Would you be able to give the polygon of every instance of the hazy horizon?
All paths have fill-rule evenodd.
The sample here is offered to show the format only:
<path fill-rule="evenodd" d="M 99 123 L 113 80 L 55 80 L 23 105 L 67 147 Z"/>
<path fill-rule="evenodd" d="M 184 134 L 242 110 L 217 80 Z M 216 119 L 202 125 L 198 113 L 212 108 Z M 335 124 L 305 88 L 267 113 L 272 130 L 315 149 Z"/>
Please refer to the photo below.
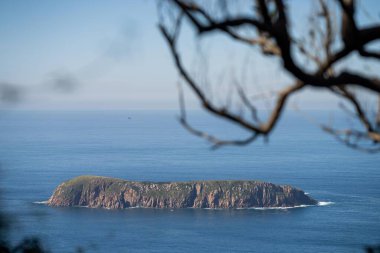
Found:
<path fill-rule="evenodd" d="M 170 109 L 178 109 L 178 97 L 177 84 L 179 77 L 168 48 L 157 27 L 158 17 L 156 1 L 64 1 L 60 2 L 40 1 L 0 2 L 0 9 L 0 56 L 2 60 L 0 64 L 0 97 L 8 101 L 0 101 L 0 106 L 4 109 L 55 110 Z M 214 80 L 224 71 L 233 67 L 240 71 L 247 51 L 252 55 L 248 71 L 259 86 L 270 91 L 274 87 L 287 84 L 291 77 L 285 72 L 280 70 L 275 60 L 262 57 L 257 49 L 252 50 L 238 45 L 237 49 L 221 37 L 222 43 L 209 43 L 207 39 L 200 39 L 189 30 L 184 30 L 184 44 L 187 48 L 186 55 L 196 55 L 188 61 L 198 63 L 190 65 L 192 71 L 199 68 L 199 55 L 196 51 L 210 51 L 210 59 L 217 58 L 210 64 L 220 71 L 210 77 Z M 327 110 L 336 108 L 337 98 L 320 90 L 313 90 L 295 95 L 290 99 L 288 110 L 294 103 L 306 109 L 322 109 Z M 295 19 L 305 19 L 312 8 L 312 1 L 289 1 L 289 8 Z M 358 17 L 362 24 L 371 21 L 368 15 L 378 20 L 378 1 L 366 1 L 368 9 L 359 10 Z M 187 92 L 188 108 L 199 108 L 198 102 Z M 351 57 L 349 66 L 369 67 Z M 302 22 L 295 22 L 294 26 L 301 30 L 305 28 Z M 377 71 L 375 66 L 367 71 Z M 228 63 L 232 58 L 236 64 Z"/>

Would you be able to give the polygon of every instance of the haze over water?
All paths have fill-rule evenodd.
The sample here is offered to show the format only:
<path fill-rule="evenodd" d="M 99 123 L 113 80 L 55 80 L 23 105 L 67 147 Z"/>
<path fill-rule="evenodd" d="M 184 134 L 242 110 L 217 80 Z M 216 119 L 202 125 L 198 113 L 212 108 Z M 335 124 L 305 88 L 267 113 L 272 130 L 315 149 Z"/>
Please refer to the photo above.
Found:
<path fill-rule="evenodd" d="M 363 252 L 363 246 L 380 243 L 380 190 L 378 186 L 380 180 L 379 157 L 352 150 L 342 145 L 295 113 L 287 113 L 266 145 L 261 140 L 247 147 L 227 147 L 214 151 L 210 151 L 208 144 L 185 131 L 175 119 L 176 111 L 140 111 L 20 112 L 2 112 L 0 120 L 0 153 L 2 165 L 2 192 L 5 208 L 14 220 L 10 237 L 13 242 L 18 241 L 24 236 L 34 235 L 40 237 L 48 248 L 55 252 L 73 252 L 79 246 L 87 252 L 290 252 Z M 256 179 L 281 184 L 288 184 L 301 188 L 319 201 L 334 203 L 330 205 L 280 210 L 167 210 L 149 209 L 105 210 L 82 208 L 53 208 L 33 202 L 47 200 L 56 186 L 62 182 L 76 176 L 85 174 L 115 177 L 133 180 L 174 181 L 217 179 Z M 197 112 L 193 112 L 190 119 L 197 126 L 206 128 L 216 133 L 242 134 L 229 124 L 223 124 Z M 327 112 L 311 112 L 318 119 Z"/>

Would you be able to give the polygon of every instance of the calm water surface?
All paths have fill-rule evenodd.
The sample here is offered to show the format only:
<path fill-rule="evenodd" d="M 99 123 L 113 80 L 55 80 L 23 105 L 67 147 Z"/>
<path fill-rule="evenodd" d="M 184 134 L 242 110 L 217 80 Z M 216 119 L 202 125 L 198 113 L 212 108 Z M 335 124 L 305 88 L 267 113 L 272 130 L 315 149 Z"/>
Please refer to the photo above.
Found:
<path fill-rule="evenodd" d="M 27 234 L 40 237 L 53 252 L 74 252 L 79 245 L 88 252 L 361 252 L 364 245 L 380 243 L 380 154 L 371 155 L 351 150 L 340 144 L 295 113 L 288 113 L 266 145 L 262 140 L 247 147 L 227 147 L 211 152 L 207 143 L 187 133 L 175 119 L 176 111 L 136 111 L 62 112 L 0 112 L 0 158 L 2 169 L 1 182 L 3 205 L 12 218 L 12 227 L 9 240 L 15 242 Z M 81 208 L 53 208 L 33 203 L 48 199 L 55 187 L 63 181 L 84 174 L 118 177 L 133 180 L 149 180 L 160 181 L 218 179 L 257 179 L 282 184 L 290 184 L 301 188 L 320 201 L 335 202 L 331 205 L 282 210 L 167 210 L 149 209 L 105 210 Z M 244 132 L 194 112 L 191 121 L 197 126 L 207 129 L 216 134 L 229 133 L 231 137 L 244 136 Z M 322 112 L 312 112 L 317 119 L 329 114 Z"/>

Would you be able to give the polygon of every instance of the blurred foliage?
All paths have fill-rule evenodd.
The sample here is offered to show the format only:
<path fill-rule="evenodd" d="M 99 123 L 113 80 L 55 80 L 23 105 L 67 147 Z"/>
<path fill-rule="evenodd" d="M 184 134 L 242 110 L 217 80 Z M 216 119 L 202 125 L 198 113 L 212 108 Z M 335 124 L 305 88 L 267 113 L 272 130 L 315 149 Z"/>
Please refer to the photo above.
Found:
<path fill-rule="evenodd" d="M 25 239 L 15 246 L 14 247 L 10 246 L 7 242 L 3 241 L 4 242 L 0 242 L 0 253 L 47 253 L 50 251 L 45 250 L 42 245 L 42 244 L 39 239 L 35 238 L 25 238 Z"/>

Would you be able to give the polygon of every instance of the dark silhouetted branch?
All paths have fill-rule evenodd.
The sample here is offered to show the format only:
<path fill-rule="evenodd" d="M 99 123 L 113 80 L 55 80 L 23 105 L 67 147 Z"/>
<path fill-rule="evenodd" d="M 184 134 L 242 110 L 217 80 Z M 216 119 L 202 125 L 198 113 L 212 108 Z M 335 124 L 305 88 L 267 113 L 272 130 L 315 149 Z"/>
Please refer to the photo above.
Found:
<path fill-rule="evenodd" d="M 223 34 L 234 40 L 250 46 L 258 46 L 263 54 L 280 58 L 283 67 L 294 79 L 294 84 L 278 92 L 274 107 L 265 122 L 260 120 L 255 106 L 242 89 L 238 89 L 239 101 L 251 112 L 252 118 L 248 120 L 225 107 L 218 106 L 209 99 L 209 95 L 202 90 L 201 86 L 189 73 L 183 63 L 176 44 L 179 33 L 169 33 L 164 24 L 160 23 L 159 27 L 168 45 L 180 75 L 199 100 L 205 110 L 219 117 L 232 122 L 253 133 L 247 140 L 237 141 L 236 145 L 251 143 L 258 136 L 267 136 L 275 127 L 286 105 L 287 98 L 296 92 L 308 86 L 327 89 L 343 98 L 353 106 L 357 118 L 363 127 L 364 131 L 352 130 L 338 131 L 331 128 L 323 127 L 326 131 L 349 139 L 350 146 L 358 145 L 358 140 L 369 139 L 376 145 L 379 145 L 380 137 L 378 127 L 372 124 L 376 120 L 370 120 L 354 93 L 350 91 L 350 87 L 363 88 L 375 94 L 380 94 L 380 79 L 367 73 L 339 68 L 338 72 L 336 68 L 337 64 L 356 51 L 362 57 L 369 57 L 376 60 L 380 59 L 380 53 L 366 49 L 368 44 L 380 39 L 380 24 L 363 27 L 359 27 L 355 20 L 356 5 L 354 0 L 337 0 L 331 3 L 324 0 L 319 0 L 319 10 L 315 18 L 322 21 L 323 27 L 314 27 L 318 35 L 322 38 L 320 47 L 324 53 L 322 58 L 304 44 L 304 41 L 294 38 L 285 1 L 281 0 L 268 1 L 264 0 L 254 0 L 255 5 L 250 14 L 221 15 L 215 15 L 200 4 L 193 1 L 181 0 L 167 0 L 176 9 L 186 17 L 190 25 L 200 34 L 218 33 Z M 192 128 L 187 124 L 186 117 L 182 117 L 181 123 L 191 132 L 208 140 L 213 143 L 224 143 L 214 137 Z M 300 54 L 315 63 L 316 68 L 311 71 L 296 61 L 296 48 Z M 339 10 L 341 22 L 335 22 L 335 12 L 331 8 L 334 3 Z M 316 44 L 315 32 L 310 32 L 310 41 Z M 341 32 L 337 32 L 334 25 L 341 24 Z M 252 37 L 243 35 L 242 31 L 249 31 Z M 340 39 L 340 43 L 335 43 L 335 38 Z M 227 143 L 235 143 L 231 141 Z"/>

